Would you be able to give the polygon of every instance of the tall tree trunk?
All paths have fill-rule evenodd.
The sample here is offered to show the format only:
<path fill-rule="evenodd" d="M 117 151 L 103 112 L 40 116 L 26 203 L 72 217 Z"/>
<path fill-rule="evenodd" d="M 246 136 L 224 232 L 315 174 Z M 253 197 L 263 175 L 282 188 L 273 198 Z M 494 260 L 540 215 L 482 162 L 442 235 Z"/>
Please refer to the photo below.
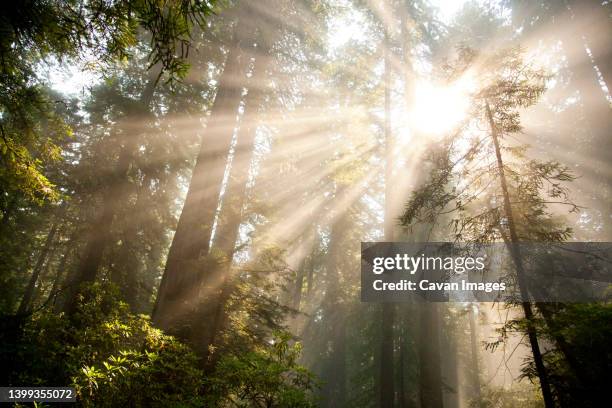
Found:
<path fill-rule="evenodd" d="M 599 70 L 603 80 L 611 92 L 612 90 L 612 52 L 609 46 L 609 42 L 612 37 L 612 22 L 608 8 L 609 4 L 604 6 L 600 0 L 572 0 L 567 3 L 573 18 L 579 17 L 581 24 L 579 33 L 587 43 L 583 44 L 589 48 L 591 55 L 587 55 L 588 59 L 592 58 L 592 62 Z"/>
<path fill-rule="evenodd" d="M 383 75 L 384 87 L 384 126 L 385 148 L 385 203 L 384 226 L 384 239 L 388 242 L 393 241 L 393 234 L 392 193 L 393 155 L 393 146 L 391 129 L 391 64 L 389 30 L 385 25 L 385 33 L 383 45 L 384 49 L 384 71 Z M 395 305 L 391 303 L 383 303 L 381 310 L 382 314 L 380 368 L 379 388 L 380 392 L 379 400 L 381 408 L 392 408 L 395 400 L 394 349 L 393 331 L 394 323 Z M 384 10 L 389 9 L 385 0 Z"/>
<path fill-rule="evenodd" d="M 519 245 L 518 247 L 519 240 L 516 229 L 515 222 L 510 200 L 498 135 L 498 131 L 493 119 L 492 113 L 488 102 L 486 102 L 486 115 L 489 122 L 492 137 L 494 145 L 503 198 L 504 210 L 510 236 L 510 242 L 509 249 L 515 265 L 520 294 L 522 299 L 528 299 L 527 287 L 525 283 L 525 277 L 523 261 Z M 542 391 L 544 402 L 546 408 L 554 408 L 554 402 L 547 373 L 540 348 L 538 343 L 535 322 L 535 317 L 530 302 L 524 300 L 521 304 L 527 323 L 527 332 Z"/>
<path fill-rule="evenodd" d="M 57 230 L 57 223 L 54 222 L 51 227 L 48 233 L 44 244 L 39 254 L 31 276 L 23 296 L 18 309 L 17 314 L 20 315 L 26 314 L 30 309 L 36 286 L 38 280 L 52 245 L 54 241 Z"/>
<path fill-rule="evenodd" d="M 441 349 L 441 356 L 445 356 L 441 360 L 441 364 L 443 391 L 443 406 L 446 408 L 459 408 L 459 397 L 458 360 L 458 353 L 457 336 L 455 332 L 451 330 L 442 330 L 441 339 L 442 346 Z M 442 328 L 449 327 L 446 325 L 441 325 Z"/>
<path fill-rule="evenodd" d="M 420 305 L 420 338 L 419 351 L 420 359 L 419 363 L 420 369 L 420 396 L 421 408 L 443 408 L 442 380 L 441 376 L 440 353 L 439 320 L 437 303 L 424 301 Z"/>
<path fill-rule="evenodd" d="M 162 329 L 171 329 L 181 317 L 193 312 L 200 298 L 200 284 L 205 278 L 198 262 L 199 258 L 208 256 L 210 246 L 211 234 L 217 208 L 229 151 L 235 127 L 244 79 L 249 62 L 242 51 L 241 20 L 236 25 L 233 42 L 227 56 L 223 72 L 219 81 L 219 86 L 201 143 L 200 151 L 198 155 L 185 201 L 167 258 L 166 265 L 153 313 L 154 322 Z"/>
<path fill-rule="evenodd" d="M 237 29 L 235 46 L 230 52 L 211 114 L 210 124 L 192 178 L 191 184 L 172 245 L 154 312 L 154 319 L 161 327 L 169 328 L 186 312 L 193 310 L 196 317 L 195 326 L 187 336 L 204 363 L 206 369 L 213 367 L 217 356 L 210 355 L 211 345 L 216 344 L 218 335 L 223 328 L 225 320 L 224 308 L 234 288 L 230 278 L 231 266 L 247 196 L 249 171 L 253 155 L 260 108 L 267 90 L 267 71 L 272 61 L 271 46 L 275 40 L 276 30 L 271 34 L 265 30 L 266 24 L 259 26 L 260 34 L 257 44 L 252 76 L 249 82 L 242 121 L 238 134 L 213 244 L 215 260 L 207 271 L 201 271 L 198 276 L 179 276 L 197 272 L 186 269 L 176 257 L 181 253 L 192 264 L 184 266 L 195 268 L 199 256 L 206 255 L 211 238 L 211 231 L 204 219 L 212 226 L 218 201 L 214 201 L 214 205 L 196 213 L 198 203 L 204 205 L 213 204 L 211 197 L 207 197 L 207 189 L 211 188 L 212 178 L 209 182 L 197 180 L 207 168 L 220 164 L 220 157 L 212 158 L 206 151 L 211 147 L 205 141 L 219 133 L 225 140 L 222 147 L 228 154 L 242 91 L 242 83 L 251 55 L 242 51 L 242 40 L 254 41 L 255 27 Z M 191 242 L 191 247 L 186 246 L 186 241 L 195 231 L 190 231 L 188 220 L 197 216 L 200 223 L 206 224 L 199 243 Z M 223 175 L 222 171 L 216 175 L 220 192 Z M 184 283 L 193 280 L 195 284 L 193 289 L 188 288 Z M 184 299 L 191 298 L 195 300 L 191 305 L 185 303 Z M 205 167 L 202 162 L 209 159 L 213 161 Z"/>
<path fill-rule="evenodd" d="M 221 256 L 221 261 L 205 280 L 203 286 L 203 302 L 199 316 L 203 326 L 201 332 L 202 350 L 201 354 L 207 359 L 207 366 L 212 367 L 217 359 L 208 357 L 210 345 L 215 345 L 219 334 L 225 324 L 225 306 L 233 290 L 231 279 L 231 267 L 239 235 L 240 226 L 243 220 L 243 212 L 247 199 L 249 173 L 255 150 L 255 141 L 260 115 L 261 106 L 268 91 L 268 71 L 273 61 L 271 47 L 278 33 L 275 29 L 271 34 L 262 28 L 256 48 L 258 52 L 254 56 L 255 60 L 246 98 L 243 118 L 238 134 L 228 180 L 213 244 L 216 253 Z"/>
<path fill-rule="evenodd" d="M 323 394 L 325 398 L 323 406 L 332 408 L 345 406 L 346 398 L 346 320 L 347 310 L 343 298 L 340 280 L 341 276 L 340 272 L 343 240 L 342 239 L 346 231 L 348 218 L 346 212 L 338 216 L 331 227 L 329 246 L 327 257 L 326 268 L 328 283 L 328 289 L 323 304 L 324 314 L 329 322 L 331 342 L 325 388 Z M 341 199 L 346 187 L 340 187 L 336 197 Z"/>
<path fill-rule="evenodd" d="M 411 108 L 413 101 L 411 90 L 412 76 L 411 53 L 412 46 L 411 37 L 411 26 L 413 22 L 411 18 L 411 0 L 404 0 L 399 2 L 400 34 L 400 41 L 402 49 L 401 60 L 402 64 L 401 77 L 403 84 L 403 95 L 404 107 L 407 112 Z M 398 373 L 399 378 L 398 401 L 400 407 L 407 408 L 418 402 L 412 398 L 408 389 L 408 369 L 411 365 L 408 354 L 408 326 L 409 322 L 407 318 L 409 310 L 416 305 L 412 302 L 398 307 L 402 316 L 398 321 L 400 334 L 399 343 Z M 410 193 L 410 189 L 407 180 L 400 180 L 396 178 L 393 182 L 394 195 L 389 194 L 385 199 L 391 202 L 387 210 L 389 218 L 399 215 Z M 390 183 L 391 175 L 387 174 L 387 183 Z M 392 231 L 389 241 L 394 239 Z M 417 156 L 412 160 L 420 160 Z M 387 153 L 387 160 L 391 153 Z M 385 94 L 386 99 L 391 97 Z M 416 182 L 416 176 L 412 179 Z M 386 126 L 391 127 L 387 122 Z M 415 239 L 415 235 L 410 238 Z"/>

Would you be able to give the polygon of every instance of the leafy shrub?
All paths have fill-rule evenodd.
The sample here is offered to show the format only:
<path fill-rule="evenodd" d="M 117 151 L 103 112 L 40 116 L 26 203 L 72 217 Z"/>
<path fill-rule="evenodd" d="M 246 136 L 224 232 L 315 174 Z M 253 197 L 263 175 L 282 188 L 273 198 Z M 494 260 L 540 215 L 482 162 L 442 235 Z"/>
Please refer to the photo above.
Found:
<path fill-rule="evenodd" d="M 96 284 L 86 290 L 74 316 L 69 318 L 63 314 L 43 313 L 34 316 L 19 328 L 20 332 L 9 343 L 2 346 L 3 360 L 13 359 L 8 384 L 49 385 L 74 385 L 81 405 L 88 407 L 126 406 L 141 407 L 180 407 L 203 406 L 200 399 L 203 375 L 198 366 L 197 358 L 189 348 L 175 339 L 152 327 L 147 316 L 130 314 L 127 306 L 117 300 L 116 292 L 112 287 Z"/>
<path fill-rule="evenodd" d="M 119 321 L 109 322 L 105 328 L 111 336 L 115 336 L 116 341 L 124 340 L 128 343 L 126 348 L 119 350 L 100 362 L 83 367 L 72 379 L 84 407 L 100 407 L 130 406 L 143 407 L 191 407 L 201 406 L 200 396 L 202 381 L 202 373 L 198 368 L 198 360 L 189 348 L 170 336 L 165 335 L 159 330 L 151 327 L 147 318 L 138 315 L 126 324 Z M 133 347 L 137 343 L 139 348 Z"/>
<path fill-rule="evenodd" d="M 495 408 L 499 407 L 510 408 L 539 408 L 543 406 L 543 402 L 540 389 L 537 385 L 526 382 L 516 384 L 510 389 L 494 386 L 485 386 L 481 391 L 481 399 L 469 400 L 469 408 Z"/>
<path fill-rule="evenodd" d="M 317 385 L 315 378 L 308 370 L 297 363 L 302 348 L 299 343 L 290 344 L 290 334 L 277 332 L 268 347 L 261 347 L 256 350 L 239 355 L 227 355 L 221 358 L 213 375 L 207 379 L 205 387 L 208 391 L 206 406 L 225 407 L 253 407 L 308 408 L 317 406 L 313 403 L 311 393 Z"/>

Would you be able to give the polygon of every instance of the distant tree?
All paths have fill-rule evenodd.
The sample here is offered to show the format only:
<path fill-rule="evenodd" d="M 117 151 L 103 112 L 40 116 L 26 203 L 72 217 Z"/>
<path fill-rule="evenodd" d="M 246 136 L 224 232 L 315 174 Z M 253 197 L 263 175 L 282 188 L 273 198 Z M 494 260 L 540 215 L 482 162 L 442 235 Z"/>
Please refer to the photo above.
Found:
<path fill-rule="evenodd" d="M 508 49 L 489 56 L 476 54 L 473 50 L 462 48 L 458 61 L 452 69 L 454 79 L 460 79 L 464 75 L 476 75 L 480 83 L 473 96 L 473 111 L 467 123 L 484 123 L 487 131 L 475 131 L 466 124 L 458 136 L 447 138 L 430 158 L 434 166 L 427 183 L 415 192 L 407 204 L 401 223 L 408 226 L 423 222 L 435 224 L 441 214 L 453 214 L 450 224 L 453 239 L 463 242 L 489 242 L 502 241 L 507 243 L 514 260 L 519 288 L 524 298 L 527 298 L 522 255 L 516 251 L 516 243 L 524 241 L 556 242 L 567 238 L 572 230 L 561 225 L 547 209 L 552 204 L 568 206 L 570 211 L 576 211 L 578 207 L 569 200 L 568 191 L 564 184 L 575 179 L 568 169 L 557 162 L 529 160 L 525 154 L 525 147 L 511 142 L 510 136 L 521 131 L 519 109 L 533 105 L 544 91 L 546 75 L 523 62 L 520 49 Z M 546 407 L 554 406 L 550 381 L 537 337 L 535 313 L 530 302 L 521 302 L 526 318 L 526 329 Z"/>

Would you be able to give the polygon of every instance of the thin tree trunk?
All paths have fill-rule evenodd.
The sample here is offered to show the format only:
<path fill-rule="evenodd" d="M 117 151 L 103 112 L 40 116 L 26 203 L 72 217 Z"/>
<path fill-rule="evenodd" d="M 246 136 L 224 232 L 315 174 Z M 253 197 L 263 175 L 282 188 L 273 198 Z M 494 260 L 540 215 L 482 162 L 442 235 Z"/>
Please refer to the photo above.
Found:
<path fill-rule="evenodd" d="M 411 5 L 411 0 L 399 1 L 400 30 L 402 51 L 401 59 L 402 63 L 403 97 L 405 110 L 408 111 L 413 103 L 411 88 L 411 78 L 412 74 L 411 55 L 412 43 L 411 45 L 410 26 L 412 22 L 410 9 Z M 416 305 L 412 302 L 401 309 L 403 317 L 399 319 L 400 331 L 400 341 L 399 348 L 400 352 L 398 369 L 400 375 L 398 395 L 398 402 L 400 407 L 405 408 L 411 407 L 418 402 L 409 395 L 408 384 L 408 367 L 412 367 L 408 355 L 408 326 L 409 322 L 407 318 L 410 308 Z M 398 184 L 396 179 L 393 187 L 398 189 L 393 200 L 393 214 L 398 209 L 394 207 L 404 205 L 409 194 L 409 189 L 406 183 Z M 391 200 L 390 195 L 387 199 Z M 416 156 L 414 159 L 419 160 Z"/>
<path fill-rule="evenodd" d="M 62 256 L 55 275 L 52 286 L 47 299 L 45 303 L 51 303 L 55 312 L 60 312 L 62 308 L 58 306 L 57 299 L 62 278 L 64 270 L 66 266 L 67 262 L 71 249 L 69 246 L 68 248 Z M 70 242 L 66 243 L 69 244 Z"/>
<path fill-rule="evenodd" d="M 52 245 L 52 247 L 50 251 L 52 255 L 48 255 L 47 259 L 43 267 L 38 279 L 40 283 L 36 286 L 30 302 L 30 311 L 35 303 L 36 305 L 39 298 L 42 294 L 42 284 L 44 283 L 49 271 L 54 254 L 55 253 L 56 245 Z"/>
<path fill-rule="evenodd" d="M 593 65 L 597 66 L 608 89 L 612 91 L 612 52 L 609 46 L 609 41 L 612 36 L 612 23 L 609 13 L 609 5 L 602 5 L 603 2 L 599 0 L 574 0 L 567 3 L 567 7 L 571 13 L 572 18 L 579 17 L 579 20 L 582 24 L 579 28 L 589 49 L 592 55 L 587 55 L 587 59 L 593 58 Z"/>
<path fill-rule="evenodd" d="M 457 337 L 453 331 L 443 331 L 441 335 L 442 345 L 441 355 L 446 357 L 443 360 L 441 357 L 441 363 L 443 391 L 443 406 L 446 408 L 459 408 L 459 384 L 457 368 L 458 368 L 458 354 Z M 447 326 L 441 325 L 442 329 Z"/>
<path fill-rule="evenodd" d="M 21 301 L 17 313 L 19 315 L 26 314 L 30 309 L 37 282 L 46 260 L 47 260 L 47 256 L 53 243 L 57 230 L 57 223 L 53 223 L 48 233 L 44 244 L 39 255 L 31 276 Z"/>
<path fill-rule="evenodd" d="M 481 393 L 480 374 L 479 370 L 478 347 L 478 336 L 476 332 L 476 325 L 475 312 L 470 306 L 469 317 L 470 334 L 471 356 L 471 381 L 473 390 L 474 398 L 480 405 L 481 397 Z"/>
<path fill-rule="evenodd" d="M 520 294 L 522 299 L 528 299 L 527 287 L 524 281 L 524 267 L 519 245 L 518 247 L 519 240 L 516 229 L 505 173 L 497 131 L 489 104 L 486 101 L 486 114 L 491 130 L 491 134 L 494 145 L 501 187 L 503 195 L 504 211 L 507 221 L 510 238 L 510 250 L 516 269 Z M 549 381 L 540 348 L 538 343 L 535 325 L 535 319 L 530 302 L 524 300 L 521 304 L 527 321 L 527 332 L 542 391 L 544 402 L 546 408 L 554 408 L 554 402 Z"/>

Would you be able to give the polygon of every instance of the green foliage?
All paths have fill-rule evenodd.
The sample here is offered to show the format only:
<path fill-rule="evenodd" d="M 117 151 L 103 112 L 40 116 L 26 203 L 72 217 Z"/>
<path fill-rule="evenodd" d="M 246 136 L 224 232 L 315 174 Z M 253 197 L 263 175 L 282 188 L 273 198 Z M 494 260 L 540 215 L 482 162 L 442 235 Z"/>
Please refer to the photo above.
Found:
<path fill-rule="evenodd" d="M 402 224 L 411 228 L 422 222 L 434 225 L 446 220 L 453 234 L 442 238 L 466 242 L 500 242 L 508 235 L 499 170 L 490 133 L 495 130 L 499 137 L 504 171 L 518 235 L 522 241 L 560 242 L 569 238 L 571 229 L 562 225 L 562 220 L 548 209 L 552 204 L 566 208 L 570 212 L 575 212 L 580 208 L 570 200 L 567 184 L 576 179 L 566 166 L 554 161 L 537 161 L 526 156 L 527 145 L 509 139 L 522 130 L 519 109 L 535 104 L 544 91 L 547 75 L 523 60 L 523 51 L 519 48 L 511 48 L 487 55 L 481 55 L 471 49 L 459 48 L 459 59 L 446 67 L 446 75 L 453 78 L 469 75 L 477 76 L 479 80 L 478 88 L 472 91 L 472 112 L 453 135 L 430 145 L 426 159 L 431 164 L 429 173 L 420 187 L 416 189 L 408 201 L 401 219 Z M 484 127 L 484 131 L 473 130 Z"/>
<path fill-rule="evenodd" d="M 544 338 L 553 343 L 561 337 L 571 347 L 570 351 L 579 366 L 579 372 L 568 363 L 563 353 L 558 349 L 549 350 L 544 356 L 552 382 L 558 399 L 568 406 L 598 407 L 600 401 L 607 397 L 609 383 L 607 374 L 612 361 L 612 348 L 610 342 L 612 334 L 612 305 L 608 303 L 584 303 L 580 304 L 554 304 L 554 312 L 550 320 L 540 330 Z M 532 379 L 534 371 L 533 364 L 529 364 L 525 369 L 525 375 Z M 553 305 L 545 305 L 551 309 Z"/>
<path fill-rule="evenodd" d="M 210 406 L 229 407 L 254 407 L 305 408 L 316 407 L 309 392 L 314 390 L 317 384 L 313 375 L 306 369 L 297 363 L 301 350 L 301 346 L 298 342 L 291 344 L 291 337 L 288 333 L 276 332 L 267 346 L 261 347 L 244 354 L 234 355 L 230 354 L 221 358 L 213 375 L 207 378 L 207 402 Z"/>
<path fill-rule="evenodd" d="M 284 251 L 275 246 L 262 248 L 258 257 L 250 262 L 244 264 L 237 268 L 228 284 L 228 290 L 230 294 L 224 307 L 224 316 L 227 321 L 222 327 L 220 339 L 216 344 L 220 351 L 227 350 L 239 351 L 244 353 L 252 351 L 258 347 L 265 347 L 269 340 L 272 333 L 284 330 L 285 319 L 295 311 L 281 301 L 281 297 L 287 289 L 291 271 L 284 259 L 285 255 Z"/>
<path fill-rule="evenodd" d="M 159 65 L 162 73 L 167 73 L 169 80 L 174 81 L 184 78 L 189 67 L 186 61 L 194 26 L 204 26 L 205 20 L 212 12 L 214 2 L 189 0 L 155 1 L 132 0 L 128 1 L 80 0 L 54 1 L 29 0 L 24 2 L 10 2 L 5 4 L 0 19 L 0 150 L 0 196 L 10 193 L 19 193 L 36 202 L 57 199 L 57 193 L 45 173 L 44 165 L 60 158 L 60 151 L 56 143 L 71 134 L 70 127 L 54 113 L 54 104 L 60 102 L 51 99 L 40 83 L 37 72 L 40 63 L 52 57 L 59 61 L 82 58 L 88 54 L 95 55 L 104 69 L 112 63 L 130 58 L 144 31 L 150 40 L 148 66 Z"/>
<path fill-rule="evenodd" d="M 139 350 L 122 350 L 110 356 L 100 364 L 85 367 L 72 379 L 83 406 L 100 407 L 130 406 L 147 407 L 194 407 L 201 406 L 200 398 L 202 378 L 202 373 L 197 367 L 197 358 L 187 347 L 171 337 L 162 334 L 149 326 L 147 320 L 142 328 L 146 346 Z M 131 333 L 126 325 L 123 335 L 141 335 L 141 333 Z"/>
<path fill-rule="evenodd" d="M 38 385 L 59 384 L 72 384 L 76 387 L 79 400 L 83 406 L 141 406 L 178 407 L 201 406 L 202 373 L 198 367 L 197 359 L 190 349 L 173 338 L 152 327 L 147 316 L 129 314 L 126 304 L 117 301 L 117 293 L 112 287 L 96 284 L 84 290 L 77 312 L 70 320 L 63 314 L 43 313 L 36 315 L 22 325 L 20 331 L 15 327 L 3 342 L 1 361 L 11 370 L 6 383 Z"/>
<path fill-rule="evenodd" d="M 56 200 L 58 196 L 53 184 L 43 173 L 45 165 L 59 160 L 61 151 L 59 145 L 67 140 L 72 135 L 72 131 L 63 118 L 57 111 L 56 103 L 52 102 L 50 93 L 42 87 L 13 87 L 9 86 L 0 87 L 0 192 L 4 194 L 13 194 L 19 192 L 28 199 L 36 203 L 41 203 L 45 200 Z M 5 211 L 6 204 L 1 207 Z"/>
<path fill-rule="evenodd" d="M 51 55 L 63 59 L 67 57 L 80 57 L 85 52 L 91 52 L 103 62 L 110 62 L 131 57 L 130 48 L 138 43 L 139 30 L 144 29 L 150 36 L 150 65 L 161 64 L 171 75 L 184 76 L 191 32 L 195 25 L 203 26 L 213 11 L 214 2 L 189 0 L 153 1 L 132 0 L 128 1 L 112 1 L 96 0 L 92 1 L 72 0 L 53 2 L 31 0 L 24 2 L 9 4 L 0 22 L 4 34 L 0 43 L 0 53 L 3 62 L 2 73 L 12 76 L 32 67 L 20 57 L 19 50 L 27 50 L 32 58 L 44 58 Z"/>
<path fill-rule="evenodd" d="M 37 313 L 31 319 L 17 323 L 9 318 L 4 322 L 0 362 L 7 368 L 2 383 L 39 385 L 58 384 L 70 384 L 75 387 L 81 405 L 87 407 L 133 406 L 138 407 L 256 407 L 260 406 L 290 408 L 314 407 L 311 394 L 317 385 L 313 375 L 298 363 L 302 346 L 298 343 L 292 343 L 290 334 L 278 331 L 266 341 L 247 350 L 243 347 L 223 355 L 212 374 L 205 378 L 200 368 L 200 361 L 187 346 L 151 326 L 148 316 L 130 314 L 127 305 L 118 300 L 118 291 L 111 285 L 95 284 L 83 290 L 76 312 L 70 319 L 63 314 Z"/>
<path fill-rule="evenodd" d="M 510 389 L 502 388 L 504 387 L 486 386 L 481 392 L 481 399 L 477 400 L 471 400 L 469 403 L 470 408 L 493 408 L 497 407 L 512 408 L 539 408 L 543 406 L 541 394 L 536 385 L 528 383 L 516 385 Z"/>

